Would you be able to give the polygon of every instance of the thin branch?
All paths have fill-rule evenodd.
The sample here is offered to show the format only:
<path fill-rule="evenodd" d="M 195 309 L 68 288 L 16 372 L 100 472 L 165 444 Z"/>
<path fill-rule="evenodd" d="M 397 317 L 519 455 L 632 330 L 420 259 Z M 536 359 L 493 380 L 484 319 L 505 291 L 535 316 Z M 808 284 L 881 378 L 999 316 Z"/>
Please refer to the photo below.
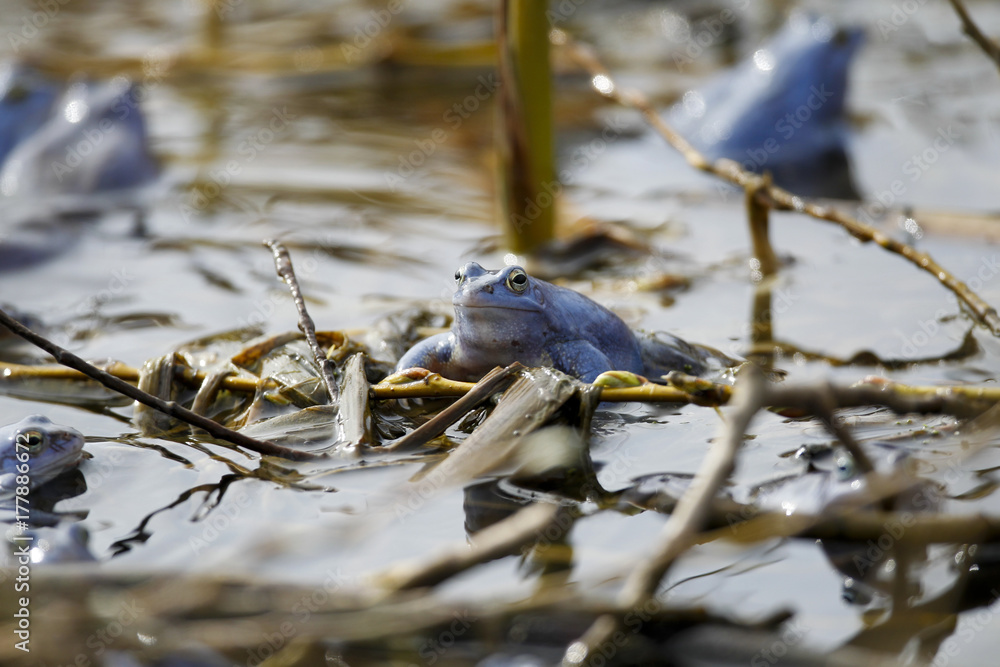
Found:
<path fill-rule="evenodd" d="M 697 532 L 702 528 L 717 493 L 733 469 L 736 457 L 750 422 L 762 406 L 762 395 L 765 381 L 761 373 L 751 369 L 736 386 L 732 402 L 733 406 L 720 436 L 713 445 L 688 489 L 681 498 L 662 531 L 659 542 L 652 556 L 638 563 L 627 578 L 618 598 L 618 605 L 623 608 L 639 608 L 654 594 L 663 576 L 675 559 L 689 548 Z M 598 618 L 581 638 L 571 646 L 572 656 L 568 650 L 563 660 L 563 665 L 591 664 L 591 658 L 596 657 L 601 646 L 606 645 L 621 628 L 622 619 L 616 616 L 607 615 Z"/>
<path fill-rule="evenodd" d="M 875 472 L 875 467 L 870 458 L 855 439 L 849 430 L 834 413 L 837 407 L 831 385 L 823 384 L 818 386 L 815 392 L 807 392 L 803 395 L 811 394 L 816 398 L 809 403 L 807 409 L 819 418 L 827 429 L 848 451 L 854 460 L 858 472 L 867 475 Z M 773 401 L 774 392 L 770 392 L 771 400 Z"/>
<path fill-rule="evenodd" d="M 839 513 L 833 516 L 770 512 L 754 514 L 745 524 L 730 525 L 726 515 L 713 515 L 709 524 L 726 529 L 728 538 L 738 540 L 772 539 L 782 537 L 795 537 L 857 542 L 876 541 L 885 534 L 887 526 L 905 528 L 905 534 L 897 538 L 913 544 L 974 544 L 997 543 L 1000 539 L 1000 517 L 983 514 L 928 513 L 869 510 L 853 508 L 850 512 Z"/>
<path fill-rule="evenodd" d="M 113 390 L 156 410 L 204 430 L 214 437 L 245 448 L 263 455 L 277 456 L 292 460 L 314 460 L 323 456 L 284 447 L 269 441 L 261 441 L 232 430 L 214 421 L 189 410 L 171 401 L 165 401 L 142 390 L 96 367 L 24 326 L 0 308 L 0 323 L 15 334 L 50 354 L 59 363 L 69 367 Z"/>
<path fill-rule="evenodd" d="M 420 426 L 385 448 L 391 450 L 417 447 L 444 433 L 451 425 L 494 393 L 506 387 L 515 373 L 524 368 L 520 363 L 516 362 L 504 368 L 495 368 L 480 380 L 462 397 Z"/>
<path fill-rule="evenodd" d="M 1000 45 L 994 40 L 985 35 L 971 17 L 961 0 L 949 0 L 955 11 L 958 15 L 962 24 L 963 32 L 972 39 L 995 64 L 1000 68 Z"/>
<path fill-rule="evenodd" d="M 314 323 L 307 310 L 287 249 L 278 241 L 272 239 L 264 241 L 264 245 L 270 248 L 274 257 L 276 271 L 279 277 L 287 284 L 298 312 L 298 324 L 299 328 L 305 336 L 309 346 L 320 369 L 320 375 L 327 390 L 330 404 L 335 404 L 339 398 L 339 392 L 335 376 L 335 365 L 327 356 L 320 346 L 316 338 L 316 332 Z"/>
<path fill-rule="evenodd" d="M 970 406 L 965 399 L 955 402 L 947 391 L 914 396 L 892 383 L 872 383 L 848 387 L 825 385 L 818 387 L 768 383 L 757 369 L 750 367 L 740 378 L 734 389 L 731 409 L 719 437 L 706 457 L 690 486 L 674 507 L 652 556 L 631 570 L 618 597 L 618 605 L 624 609 L 638 609 L 653 597 L 663 577 L 673 562 L 693 544 L 697 531 L 717 520 L 713 512 L 718 491 L 732 470 L 746 430 L 756 413 L 767 406 L 795 407 L 825 417 L 829 428 L 846 437 L 844 441 L 870 470 L 873 466 L 849 433 L 832 416 L 835 409 L 860 405 L 881 405 L 901 413 L 923 411 L 919 408 L 938 408 L 947 403 L 955 413 L 969 416 L 983 411 L 986 405 Z M 606 615 L 596 620 L 582 637 L 571 645 L 563 660 L 564 666 L 588 664 L 621 628 L 622 616 Z M 957 534 L 981 538 L 992 533 L 1000 522 L 984 517 L 978 517 L 965 525 L 962 531 L 949 531 L 953 538 Z M 794 533 L 810 529 L 831 531 L 848 529 L 838 516 L 816 526 L 804 520 L 783 524 Z M 863 530 L 874 531 L 871 517 L 887 515 L 869 512 L 859 522 Z M 925 528 L 921 535 L 927 536 L 939 522 Z M 884 522 L 876 525 L 884 530 Z"/>
<path fill-rule="evenodd" d="M 522 509 L 472 536 L 469 544 L 456 545 L 433 557 L 416 563 L 395 566 L 377 577 L 387 590 L 395 591 L 434 586 L 477 565 L 508 555 L 527 545 L 536 542 L 549 526 L 573 521 L 568 515 L 571 509 L 556 504 L 536 503 Z"/>
<path fill-rule="evenodd" d="M 732 409 L 722 427 L 722 432 L 710 450 L 686 493 L 682 497 L 663 530 L 653 557 L 639 564 L 628 577 L 619 596 L 619 603 L 625 607 L 634 607 L 641 604 L 654 593 L 662 577 L 678 555 L 685 551 L 695 533 L 702 525 L 712 501 L 733 469 L 736 455 L 742 445 L 744 434 L 754 416 L 761 409 L 765 382 L 762 374 L 751 369 L 736 386 L 732 402 Z"/>
<path fill-rule="evenodd" d="M 810 202 L 784 189 L 770 185 L 756 190 L 756 197 L 771 208 L 800 212 L 818 219 L 838 224 L 862 242 L 874 242 L 887 250 L 903 257 L 919 268 L 929 273 L 967 305 L 980 323 L 987 327 L 993 335 L 1000 336 L 1000 319 L 995 308 L 988 304 L 965 284 L 936 262 L 930 255 L 898 241 L 838 210 Z M 734 160 L 722 159 L 711 162 L 666 123 L 642 93 L 637 91 L 623 91 L 612 78 L 610 74 L 591 49 L 566 39 L 559 38 L 567 43 L 570 57 L 594 77 L 602 77 L 599 92 L 625 106 L 638 110 L 650 125 L 695 168 L 718 177 L 742 188 L 754 183 L 760 176 L 744 170 Z"/>

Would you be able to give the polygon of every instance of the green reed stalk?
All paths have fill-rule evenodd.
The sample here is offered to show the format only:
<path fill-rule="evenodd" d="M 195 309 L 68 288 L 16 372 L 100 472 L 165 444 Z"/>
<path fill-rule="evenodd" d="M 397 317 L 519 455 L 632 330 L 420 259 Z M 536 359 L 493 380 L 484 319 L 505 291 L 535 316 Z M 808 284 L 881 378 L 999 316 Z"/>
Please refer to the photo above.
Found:
<path fill-rule="evenodd" d="M 516 253 L 530 253 L 554 237 L 555 223 L 555 194 L 559 189 L 556 179 L 554 148 L 551 80 L 548 31 L 547 2 L 540 0 L 501 0 L 498 10 L 497 29 L 500 80 L 497 143 L 499 162 L 499 187 L 501 214 L 508 246 Z"/>

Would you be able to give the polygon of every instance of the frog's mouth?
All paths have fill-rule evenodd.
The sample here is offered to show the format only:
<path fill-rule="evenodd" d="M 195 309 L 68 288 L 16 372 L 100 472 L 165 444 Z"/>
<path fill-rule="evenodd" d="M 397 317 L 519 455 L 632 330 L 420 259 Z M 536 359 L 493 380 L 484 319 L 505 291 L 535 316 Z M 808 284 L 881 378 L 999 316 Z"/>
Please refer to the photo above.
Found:
<path fill-rule="evenodd" d="M 521 308 L 503 305 L 497 305 L 475 304 L 464 303 L 462 304 L 455 304 L 456 309 L 496 310 L 503 311 L 539 312 L 541 309 L 536 307 L 534 308 Z"/>
<path fill-rule="evenodd" d="M 500 303 L 495 299 L 482 298 L 478 295 L 466 295 L 453 299 L 453 304 L 456 310 L 465 309 L 504 311 L 538 312 L 542 310 L 541 306 L 532 300 L 528 299 L 507 299 Z"/>

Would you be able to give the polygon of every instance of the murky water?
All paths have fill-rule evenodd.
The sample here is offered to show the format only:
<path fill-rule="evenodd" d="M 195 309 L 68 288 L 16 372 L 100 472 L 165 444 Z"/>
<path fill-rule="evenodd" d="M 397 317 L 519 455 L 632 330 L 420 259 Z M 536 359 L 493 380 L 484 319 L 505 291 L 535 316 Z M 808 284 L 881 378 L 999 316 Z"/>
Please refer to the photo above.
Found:
<path fill-rule="evenodd" d="M 311 312 L 321 329 L 359 329 L 411 303 L 448 304 L 455 267 L 468 260 L 498 267 L 504 251 L 483 251 L 495 239 L 491 144 L 493 125 L 489 60 L 458 67 L 424 67 L 402 64 L 331 66 L 330 41 L 351 40 L 371 15 L 362 3 L 232 3 L 223 23 L 228 59 L 219 56 L 200 67 L 203 13 L 198 2 L 103 3 L 69 2 L 17 47 L 65 76 L 84 66 L 99 74 L 124 69 L 143 84 L 153 149 L 164 163 L 164 186 L 147 214 L 148 236 L 135 236 L 132 214 L 118 213 L 55 232 L 68 247 L 51 261 L 0 275 L 0 298 L 51 325 L 51 337 L 87 359 L 115 358 L 135 367 L 194 338 L 252 324 L 274 333 L 295 329 L 295 311 L 260 240 L 277 237 L 290 244 Z M 83 511 L 100 570 L 111 574 L 139 570 L 216 573 L 316 585 L 332 571 L 352 583 L 382 568 L 466 539 L 462 489 L 445 492 L 406 516 L 357 530 L 358 521 L 422 466 L 410 464 L 320 474 L 342 465 L 288 464 L 327 490 L 303 490 L 234 474 L 235 467 L 256 468 L 257 460 L 221 446 L 139 437 L 129 422 L 131 407 L 95 412 L 55 403 L 0 397 L 0 424 L 37 412 L 84 432 L 92 458 L 81 465 L 87 491 L 58 505 L 59 511 Z M 851 1 L 835 8 L 870 32 L 851 73 L 851 157 L 862 208 L 898 237 L 911 241 L 972 285 L 987 302 L 1000 305 L 1000 265 L 995 230 L 967 220 L 994 207 L 1000 171 L 1000 79 L 995 68 L 962 36 L 946 2 L 894 17 L 894 6 Z M 619 310 L 633 325 L 666 330 L 739 356 L 747 350 L 753 293 L 742 197 L 695 173 L 634 118 L 587 91 L 583 75 L 564 73 L 558 77 L 557 110 L 561 159 L 574 166 L 563 209 L 567 216 L 619 223 L 649 235 L 655 254 L 615 272 L 592 272 L 567 283 Z M 878 248 L 861 245 L 835 226 L 793 214 L 773 215 L 774 248 L 788 261 L 772 300 L 775 337 L 804 351 L 844 360 L 866 350 L 888 360 L 936 359 L 959 347 L 969 330 L 980 350 L 960 361 L 919 363 L 892 372 L 864 366 L 832 366 L 799 353 L 775 360 L 794 379 L 830 377 L 849 383 L 875 371 L 912 384 L 994 382 L 1000 372 L 1000 344 L 968 318 L 936 280 Z M 871 620 L 841 598 L 842 576 L 810 540 L 769 541 L 745 546 L 714 540 L 684 555 L 662 587 L 669 602 L 696 603 L 749 621 L 788 607 L 806 629 L 802 645 L 824 650 L 848 643 Z M 663 46 L 684 15 L 681 6 L 640 3 L 583 5 L 564 24 L 598 45 L 623 83 L 642 89 L 664 106 L 782 22 L 773 9 L 737 3 L 739 23 L 702 49 Z M 710 408 L 626 405 L 599 410 L 591 448 L 603 487 L 616 490 L 651 472 L 694 473 L 721 421 Z M 665 517 L 649 512 L 631 516 L 605 510 L 583 519 L 574 527 L 572 584 L 601 596 L 647 549 Z M 734 481 L 752 485 L 795 470 L 797 462 L 781 455 L 829 438 L 811 422 L 791 421 L 767 412 L 755 420 Z M 442 42 L 489 37 L 489 3 L 435 3 L 406 7 L 389 27 Z M 443 587 L 442 596 L 515 599 L 531 592 L 533 576 L 507 560 L 485 566 Z M 956 638 L 963 664 L 991 664 L 1000 641 L 991 607 L 959 616 Z M 690 289 L 662 294 L 632 290 L 622 274 L 678 273 L 690 279 Z M 960 448 L 954 438 L 917 434 L 902 444 L 933 467 Z M 874 206 L 899 180 L 891 205 L 911 207 L 926 227 L 916 238 Z M 36 6 L 13 2 L 0 17 L 0 33 L 20 35 Z M 883 415 L 869 423 L 859 410 L 860 436 L 881 437 L 914 429 Z M 995 466 L 991 449 L 948 484 L 951 497 L 971 488 L 977 471 Z M 1000 10 L 982 1 L 971 6 L 986 31 L 1000 35 Z M 913 172 L 913 162 L 949 127 L 958 138 Z M 955 512 L 990 511 L 997 500 L 951 501 Z M 629 128 L 609 142 L 593 143 L 610 119 Z M 250 56 L 274 50 L 285 57 L 267 68 Z M 710 14 L 689 21 L 691 40 L 707 28 Z M 689 53 L 684 69 L 662 65 L 678 53 Z M 930 573 L 924 583 L 931 588 L 946 577 Z M 953 420 L 925 417 L 945 431 Z M 360 52 L 383 45 L 389 29 Z"/>

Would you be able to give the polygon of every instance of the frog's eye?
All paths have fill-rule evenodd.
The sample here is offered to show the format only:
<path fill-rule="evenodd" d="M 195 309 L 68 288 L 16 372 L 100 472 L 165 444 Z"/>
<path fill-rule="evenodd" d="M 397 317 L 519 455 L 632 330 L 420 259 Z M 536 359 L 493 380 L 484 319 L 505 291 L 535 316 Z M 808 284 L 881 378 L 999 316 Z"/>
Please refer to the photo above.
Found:
<path fill-rule="evenodd" d="M 528 275 L 522 270 L 518 269 L 514 269 L 509 274 L 506 281 L 508 287 L 514 292 L 521 293 L 527 289 L 528 281 Z"/>
<path fill-rule="evenodd" d="M 836 461 L 836 472 L 838 480 L 845 481 L 855 476 L 856 471 L 854 461 L 851 456 L 844 455 L 838 457 Z"/>
<path fill-rule="evenodd" d="M 23 431 L 17 434 L 16 443 L 19 449 L 25 449 L 30 453 L 35 453 L 41 450 L 44 444 L 44 435 L 38 430 L 31 429 Z"/>
<path fill-rule="evenodd" d="M 454 276 L 457 284 L 460 285 L 463 281 L 464 276 L 461 269 L 457 269 Z"/>

